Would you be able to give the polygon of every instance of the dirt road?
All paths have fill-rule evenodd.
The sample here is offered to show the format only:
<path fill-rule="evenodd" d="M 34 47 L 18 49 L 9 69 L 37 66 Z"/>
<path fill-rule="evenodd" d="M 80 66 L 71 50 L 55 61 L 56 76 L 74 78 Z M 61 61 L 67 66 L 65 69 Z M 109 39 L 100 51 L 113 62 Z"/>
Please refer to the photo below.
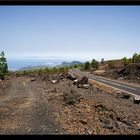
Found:
<path fill-rule="evenodd" d="M 54 106 L 47 101 L 47 97 L 43 89 L 43 83 L 35 82 L 37 81 L 32 81 L 28 78 L 23 77 L 19 77 L 17 78 L 13 78 L 10 81 L 11 86 L 7 89 L 6 94 L 1 97 L 0 98 L 0 134 L 56 134 L 59 130 L 59 126 L 55 121 L 53 118 L 52 113 L 55 109 Z"/>

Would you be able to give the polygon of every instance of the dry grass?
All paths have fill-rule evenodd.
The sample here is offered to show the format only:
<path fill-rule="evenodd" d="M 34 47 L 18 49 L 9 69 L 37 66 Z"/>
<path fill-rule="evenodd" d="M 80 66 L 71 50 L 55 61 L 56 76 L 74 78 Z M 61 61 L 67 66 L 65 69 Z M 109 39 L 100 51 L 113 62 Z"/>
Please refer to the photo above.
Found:
<path fill-rule="evenodd" d="M 110 94 L 112 94 L 116 92 L 116 88 L 115 90 L 112 86 L 112 88 L 104 84 L 97 82 L 94 80 L 89 80 L 89 84 L 104 91 Z"/>

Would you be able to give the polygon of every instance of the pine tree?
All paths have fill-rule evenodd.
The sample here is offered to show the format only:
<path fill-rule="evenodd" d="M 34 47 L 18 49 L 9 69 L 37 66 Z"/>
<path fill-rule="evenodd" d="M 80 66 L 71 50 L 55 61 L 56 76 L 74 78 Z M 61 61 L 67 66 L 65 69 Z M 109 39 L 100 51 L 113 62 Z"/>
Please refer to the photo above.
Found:
<path fill-rule="evenodd" d="M 128 57 L 123 57 L 125 58 L 122 58 L 124 65 L 130 64 L 129 63 L 129 62 L 127 58 Z"/>
<path fill-rule="evenodd" d="M 8 69 L 7 60 L 6 60 L 4 52 L 2 51 L 0 55 L 0 79 L 4 79 L 4 76 L 8 73 Z"/>
<path fill-rule="evenodd" d="M 93 59 L 91 63 L 92 68 L 97 69 L 98 69 L 99 63 L 99 62 L 94 59 Z"/>
<path fill-rule="evenodd" d="M 140 56 L 136 53 L 134 53 L 132 57 L 132 61 L 133 63 L 137 63 L 138 61 L 138 56 Z"/>
<path fill-rule="evenodd" d="M 102 65 L 104 62 L 104 58 L 102 58 L 101 61 Z"/>
<path fill-rule="evenodd" d="M 88 60 L 86 63 L 85 61 L 84 68 L 85 69 L 87 69 L 85 70 L 90 69 L 90 62 Z"/>

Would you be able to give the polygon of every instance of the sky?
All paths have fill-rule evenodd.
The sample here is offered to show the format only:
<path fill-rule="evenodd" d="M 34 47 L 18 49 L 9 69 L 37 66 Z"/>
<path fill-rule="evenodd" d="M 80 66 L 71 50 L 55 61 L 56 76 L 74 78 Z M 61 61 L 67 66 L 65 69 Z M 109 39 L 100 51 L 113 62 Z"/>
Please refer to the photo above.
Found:
<path fill-rule="evenodd" d="M 37 59 L 56 58 L 58 59 L 62 58 L 83 59 L 94 59 L 101 60 L 102 57 L 106 60 L 111 59 L 118 59 L 124 57 L 124 56 L 131 57 L 135 52 L 140 53 L 140 6 L 0 6 L 0 51 L 4 51 L 7 58 L 10 59 Z"/>

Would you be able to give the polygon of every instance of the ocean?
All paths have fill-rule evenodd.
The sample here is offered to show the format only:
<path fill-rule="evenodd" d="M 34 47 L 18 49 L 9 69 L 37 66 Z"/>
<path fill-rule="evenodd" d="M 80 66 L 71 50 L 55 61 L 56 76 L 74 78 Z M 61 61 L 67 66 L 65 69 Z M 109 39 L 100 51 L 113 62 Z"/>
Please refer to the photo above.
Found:
<path fill-rule="evenodd" d="M 30 66 L 38 66 L 43 65 L 51 67 L 61 64 L 63 62 L 70 62 L 74 60 L 57 59 L 7 59 L 8 69 L 13 71 L 17 70 L 21 70 L 19 69 Z"/>

